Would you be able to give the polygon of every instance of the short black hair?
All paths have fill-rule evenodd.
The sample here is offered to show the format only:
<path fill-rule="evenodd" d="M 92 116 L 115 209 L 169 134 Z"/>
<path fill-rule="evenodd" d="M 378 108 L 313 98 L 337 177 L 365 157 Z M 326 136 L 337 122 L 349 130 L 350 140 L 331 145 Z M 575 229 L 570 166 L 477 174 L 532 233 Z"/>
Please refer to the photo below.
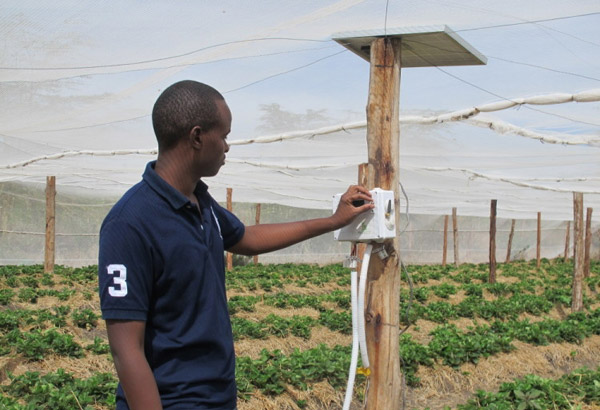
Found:
<path fill-rule="evenodd" d="M 194 126 L 200 126 L 203 131 L 208 131 L 217 124 L 220 120 L 216 104 L 216 100 L 224 100 L 224 98 L 217 90 L 210 86 L 196 81 L 185 80 L 173 84 L 163 91 L 155 103 L 152 112 L 152 121 L 154 130 L 158 143 L 159 151 L 165 151 L 175 146 L 180 138 L 190 132 Z"/>

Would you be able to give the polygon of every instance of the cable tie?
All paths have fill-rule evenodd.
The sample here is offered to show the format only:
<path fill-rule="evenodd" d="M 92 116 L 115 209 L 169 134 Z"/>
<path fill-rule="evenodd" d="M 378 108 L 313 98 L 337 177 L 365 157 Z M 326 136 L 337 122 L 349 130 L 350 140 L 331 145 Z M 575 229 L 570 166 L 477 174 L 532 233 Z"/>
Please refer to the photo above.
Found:
<path fill-rule="evenodd" d="M 370 368 L 368 368 L 358 367 L 356 371 L 357 374 L 359 374 L 363 375 L 367 377 L 370 376 L 371 373 Z"/>

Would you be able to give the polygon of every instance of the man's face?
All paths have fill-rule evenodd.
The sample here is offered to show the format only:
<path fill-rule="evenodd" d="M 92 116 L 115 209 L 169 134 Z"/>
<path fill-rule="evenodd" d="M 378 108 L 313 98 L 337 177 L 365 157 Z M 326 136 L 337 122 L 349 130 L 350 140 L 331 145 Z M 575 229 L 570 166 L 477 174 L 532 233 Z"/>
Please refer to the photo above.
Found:
<path fill-rule="evenodd" d="M 202 176 L 213 176 L 217 174 L 221 167 L 225 162 L 226 154 L 229 150 L 229 146 L 226 139 L 231 129 L 232 115 L 225 101 L 223 100 L 217 100 L 216 103 L 219 119 L 218 124 L 208 131 L 203 133 L 202 138 L 202 146 L 200 164 L 202 168 L 201 172 Z"/>

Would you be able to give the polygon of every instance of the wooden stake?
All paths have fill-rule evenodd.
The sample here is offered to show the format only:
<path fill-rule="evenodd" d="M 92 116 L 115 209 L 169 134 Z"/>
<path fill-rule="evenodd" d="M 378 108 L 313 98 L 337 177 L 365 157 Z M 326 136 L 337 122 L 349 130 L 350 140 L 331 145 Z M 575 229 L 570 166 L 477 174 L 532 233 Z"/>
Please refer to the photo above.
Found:
<path fill-rule="evenodd" d="M 446 266 L 447 260 L 447 246 L 448 242 L 447 238 L 448 230 L 448 215 L 444 215 L 444 225 L 443 244 L 442 265 L 444 267 Z"/>
<path fill-rule="evenodd" d="M 227 210 L 231 212 L 232 210 L 232 188 L 227 188 L 227 197 L 226 202 Z M 227 271 L 229 271 L 233 269 L 233 254 L 229 252 L 227 252 L 226 257 Z"/>
<path fill-rule="evenodd" d="M 593 209 L 588 206 L 586 215 L 585 238 L 585 244 L 584 261 L 583 272 L 584 278 L 588 278 L 590 273 L 590 255 L 592 235 L 591 222 Z"/>
<path fill-rule="evenodd" d="M 536 252 L 536 267 L 539 269 L 541 265 L 541 212 L 537 212 L 537 231 Z"/>
<path fill-rule="evenodd" d="M 371 257 L 368 272 L 368 293 L 365 319 L 368 353 L 371 366 L 370 384 L 366 406 L 367 410 L 396 410 L 401 402 L 402 392 L 402 380 L 399 355 L 399 302 L 401 277 L 399 257 L 399 239 L 397 235 L 394 239 L 386 240 L 375 248 L 383 248 L 388 255 L 380 257 L 376 251 Z M 395 213 L 395 225 L 397 231 L 400 225 L 399 198 L 399 106 L 400 58 L 401 42 L 399 38 L 384 38 L 376 38 L 371 44 L 370 55 L 370 82 L 367 109 L 367 135 L 369 166 L 368 185 L 370 189 L 376 187 L 394 191 Z"/>
<path fill-rule="evenodd" d="M 488 283 L 492 283 L 496 283 L 496 226 L 497 204 L 497 200 L 491 200 L 490 217 L 490 229 L 489 252 L 489 260 L 490 270 Z"/>
<path fill-rule="evenodd" d="M 564 260 L 565 264 L 567 262 L 569 257 L 570 241 L 570 221 L 567 221 L 566 234 L 565 246 L 564 255 Z"/>
<path fill-rule="evenodd" d="M 579 312 L 583 310 L 583 276 L 584 254 L 584 242 L 583 219 L 583 194 L 578 192 L 573 192 L 574 204 L 574 248 L 575 252 L 573 280 L 572 299 L 572 304 L 571 308 L 572 312 Z"/>
<path fill-rule="evenodd" d="M 513 238 L 514 236 L 516 219 L 512 219 L 511 226 L 507 247 L 507 251 L 505 263 L 509 263 L 511 258 L 511 251 Z"/>
<path fill-rule="evenodd" d="M 55 255 L 55 199 L 56 193 L 55 176 L 47 176 L 46 191 L 46 219 L 45 242 L 44 271 L 46 273 L 54 273 Z"/>
<path fill-rule="evenodd" d="M 363 163 L 358 165 L 358 185 L 364 187 L 368 187 L 369 164 Z M 366 243 L 356 243 L 356 255 L 358 259 L 357 270 L 360 274 L 361 270 L 362 262 L 366 248 Z"/>
<path fill-rule="evenodd" d="M 452 211 L 453 233 L 453 239 L 454 257 L 454 261 L 455 267 L 459 267 L 459 252 L 458 233 L 457 212 L 457 208 L 453 206 Z"/>
<path fill-rule="evenodd" d="M 261 204 L 259 203 L 257 204 L 256 204 L 255 223 L 255 225 L 259 225 L 260 223 Z M 258 264 L 258 255 L 254 255 L 253 258 L 253 262 L 255 265 Z"/>

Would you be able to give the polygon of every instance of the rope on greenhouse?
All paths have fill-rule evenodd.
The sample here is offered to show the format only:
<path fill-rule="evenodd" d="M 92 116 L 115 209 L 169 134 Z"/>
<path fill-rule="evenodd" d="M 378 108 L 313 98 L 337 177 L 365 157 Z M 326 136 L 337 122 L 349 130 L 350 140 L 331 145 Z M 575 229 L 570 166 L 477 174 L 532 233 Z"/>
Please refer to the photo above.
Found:
<path fill-rule="evenodd" d="M 473 125 L 487 127 L 498 133 L 513 133 L 524 137 L 536 139 L 546 143 L 575 145 L 586 144 L 600 144 L 600 136 L 570 135 L 564 139 L 553 135 L 538 133 L 512 124 L 497 120 L 475 120 L 471 118 L 483 112 L 499 111 L 525 104 L 538 105 L 560 104 L 570 102 L 600 102 L 600 89 L 592 89 L 573 94 L 559 93 L 504 100 L 434 116 L 404 116 L 400 117 L 400 123 L 429 124 L 469 120 L 467 123 Z M 360 121 L 350 123 L 324 127 L 311 130 L 305 130 L 241 140 L 230 141 L 228 145 L 246 145 L 250 144 L 279 142 L 292 139 L 311 137 L 356 129 L 361 129 L 367 126 L 367 121 Z M 110 151 L 96 151 L 92 150 L 68 151 L 42 156 L 11 164 L 0 166 L 0 169 L 7 169 L 24 167 L 43 160 L 52 160 L 83 155 L 98 156 L 136 155 L 156 155 L 159 151 L 155 148 L 153 149 L 116 150 Z"/>
<path fill-rule="evenodd" d="M 353 129 L 360 129 L 366 127 L 366 121 L 355 122 L 346 124 L 324 127 L 312 130 L 307 130 L 285 133 L 277 135 L 259 137 L 243 140 L 235 140 L 230 142 L 229 145 L 244 145 L 256 143 L 265 143 L 278 142 L 291 139 L 306 137 L 310 137 L 329 134 L 341 131 L 345 131 Z"/>
<path fill-rule="evenodd" d="M 492 176 L 468 169 L 446 167 L 448 168 L 440 167 L 422 167 L 420 168 L 413 168 L 417 170 L 423 170 L 437 172 L 445 172 L 449 171 L 462 172 L 476 178 L 481 178 L 489 180 L 509 183 L 518 186 L 522 187 L 548 191 L 570 193 L 574 191 L 580 192 L 586 194 L 600 194 L 600 190 L 580 189 L 572 189 L 554 188 L 532 184 L 502 177 Z M 555 179 L 559 181 L 563 179 Z"/>
<path fill-rule="evenodd" d="M 89 150 L 73 151 L 67 151 L 54 154 L 46 155 L 11 164 L 0 166 L 0 169 L 7 169 L 23 167 L 33 164 L 33 163 L 45 160 L 52 160 L 83 155 L 98 156 L 137 155 L 156 155 L 159 151 L 156 149 L 138 149 L 136 150 L 124 150 L 102 151 Z"/>
<path fill-rule="evenodd" d="M 559 93 L 505 100 L 434 116 L 400 116 L 400 123 L 425 124 L 433 124 L 454 121 L 471 120 L 466 123 L 478 126 L 487 127 L 500 134 L 511 133 L 529 138 L 537 139 L 545 143 L 575 145 L 595 143 L 600 143 L 600 136 L 571 135 L 560 138 L 554 135 L 538 133 L 512 124 L 497 120 L 476 120 L 470 119 L 483 112 L 499 111 L 526 104 L 537 105 L 562 104 L 569 102 L 595 102 L 600 101 L 600 89 L 593 89 L 574 94 Z M 311 130 L 306 130 L 242 140 L 231 141 L 230 145 L 243 145 L 255 143 L 265 143 L 278 142 L 291 139 L 310 137 L 355 129 L 366 128 L 367 121 L 360 121 L 351 123 L 325 127 Z"/>

